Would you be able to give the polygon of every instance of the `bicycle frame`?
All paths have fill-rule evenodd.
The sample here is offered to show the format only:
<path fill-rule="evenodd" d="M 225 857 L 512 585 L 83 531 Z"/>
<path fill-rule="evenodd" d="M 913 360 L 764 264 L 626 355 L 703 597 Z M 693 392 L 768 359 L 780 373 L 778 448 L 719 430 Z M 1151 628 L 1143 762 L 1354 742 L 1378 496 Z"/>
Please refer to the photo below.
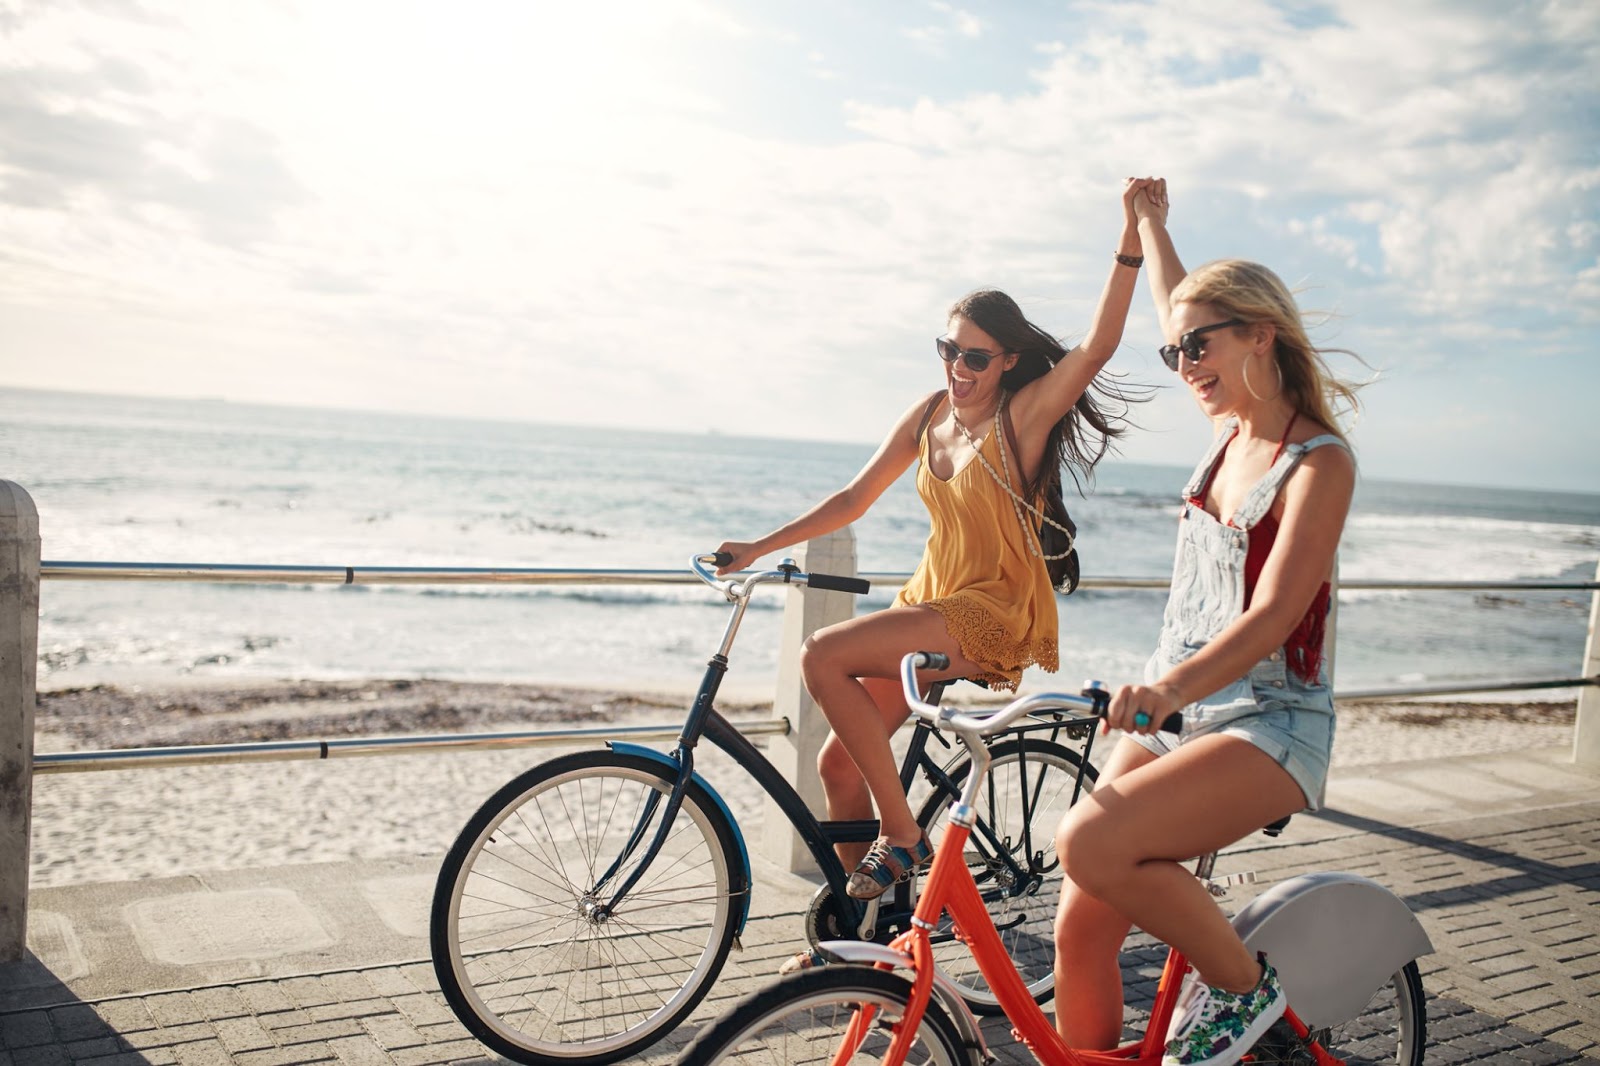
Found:
<path fill-rule="evenodd" d="M 1164 1034 L 1171 1019 L 1187 963 L 1180 952 L 1169 950 L 1147 1030 L 1141 1040 L 1110 1051 L 1077 1050 L 1068 1046 L 1027 991 L 1008 956 L 961 854 L 971 830 L 953 814 L 945 839 L 948 843 L 938 851 L 913 918 L 913 928 L 898 937 L 888 946 L 908 958 L 913 974 L 913 991 L 907 1011 L 897 1027 L 885 1064 L 902 1063 L 933 991 L 934 962 L 929 930 L 936 927 L 943 913 L 948 912 L 991 989 L 1026 1046 L 1042 1063 L 1069 1066 L 1106 1066 L 1131 1063 L 1160 1063 L 1164 1048 Z M 862 1010 L 853 1018 L 844 1040 L 858 1048 L 870 1028 L 870 1010 Z"/>
<path fill-rule="evenodd" d="M 912 972 L 912 989 L 904 1016 L 898 1022 L 884 1063 L 893 1066 L 903 1063 L 934 991 L 935 966 L 930 935 L 946 912 L 950 914 L 957 937 L 967 944 L 980 972 L 1023 1043 L 1046 1066 L 1109 1066 L 1132 1063 L 1148 1066 L 1159 1065 L 1188 964 L 1183 954 L 1170 946 L 1143 1038 L 1108 1051 L 1076 1049 L 1066 1043 L 1027 991 L 1001 941 L 963 855 L 976 816 L 971 804 L 988 769 L 980 722 L 913 701 L 914 714 L 935 716 L 959 734 L 972 756 L 975 769 L 950 817 L 944 840 L 935 856 L 908 930 L 889 942 L 886 960 L 882 954 L 870 960 L 876 968 L 888 970 L 908 965 Z M 876 1009 L 862 1006 L 853 1014 L 834 1062 L 849 1060 L 869 1034 Z M 915 667 L 931 657 L 917 652 L 902 661 L 902 679 L 909 702 L 914 695 Z M 1288 1007 L 1283 1018 L 1301 1039 L 1309 1037 L 1309 1027 Z M 1325 1066 L 1341 1062 L 1313 1041 L 1307 1047 L 1316 1062 Z M 848 961 L 857 954 L 847 942 L 822 945 Z M 1093 692 L 1094 685 L 1083 694 L 1101 709 L 1106 694 Z M 1012 709 L 1028 701 L 1021 701 L 995 717 L 1004 719 Z"/>
<path fill-rule="evenodd" d="M 959 858 L 970 831 L 970 809 L 953 813 L 945 837 L 955 847 L 938 851 L 909 929 L 889 943 L 887 950 L 900 956 L 895 962 L 873 961 L 880 970 L 908 964 L 913 972 L 913 989 L 905 1015 L 899 1023 L 884 1064 L 894 1066 L 903 1062 L 932 993 L 935 969 L 929 931 L 937 927 L 940 917 L 948 911 L 960 938 L 969 948 L 979 969 L 1023 1042 L 1045 1066 L 1154 1066 L 1162 1060 L 1168 1030 L 1189 963 L 1181 953 L 1170 946 L 1143 1038 L 1108 1051 L 1078 1049 L 1067 1045 L 1023 985 L 1001 941 L 968 866 Z M 1319 1066 L 1338 1066 L 1344 1061 L 1310 1039 L 1311 1029 L 1290 1006 L 1282 1017 Z M 851 1054 L 836 1056 L 836 1062 L 850 1058 L 869 1034 L 875 1009 L 863 1007 L 854 1015 L 844 1037 L 843 1048 Z M 853 945 L 839 944 L 840 954 L 849 957 Z"/>
<path fill-rule="evenodd" d="M 649 841 L 646 854 L 623 881 L 611 889 L 604 906 L 607 911 L 616 907 L 644 874 L 659 851 L 694 772 L 694 751 L 702 737 L 730 756 L 777 805 L 806 846 L 840 906 L 848 906 L 852 928 L 864 919 L 868 905 L 845 894 L 848 873 L 833 848 L 837 843 L 870 842 L 878 836 L 877 820 L 824 821 L 817 819 L 799 793 L 754 744 L 715 709 L 714 702 L 728 660 L 719 654 L 708 663 L 706 674 L 670 759 L 680 767 L 672 793 L 663 801 L 652 800 L 641 813 L 630 842 L 596 883 L 596 890 L 608 888 L 610 879 L 642 845 L 647 827 L 656 822 L 655 834 Z M 942 765 L 926 752 L 929 739 L 937 733 L 918 721 L 901 764 L 902 787 L 909 789 L 919 769 L 936 786 L 955 794 L 960 792 Z M 977 844 L 991 860 L 1009 867 L 1011 889 L 991 890 L 1021 893 L 1029 872 L 1020 866 L 988 826 L 982 826 Z M 1018 729 L 1066 729 L 1068 724 L 1051 722 Z M 908 901 L 899 908 L 902 914 L 910 909 Z"/>

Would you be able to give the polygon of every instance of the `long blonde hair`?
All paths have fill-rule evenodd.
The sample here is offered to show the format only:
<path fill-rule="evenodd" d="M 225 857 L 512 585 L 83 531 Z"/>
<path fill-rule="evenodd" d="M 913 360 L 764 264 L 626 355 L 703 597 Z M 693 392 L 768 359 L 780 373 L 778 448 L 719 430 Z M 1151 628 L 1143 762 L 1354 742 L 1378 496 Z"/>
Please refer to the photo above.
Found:
<path fill-rule="evenodd" d="M 1341 421 L 1345 416 L 1353 420 L 1360 407 L 1355 393 L 1361 384 L 1340 379 L 1330 370 L 1323 357 L 1326 352 L 1353 354 L 1343 349 L 1319 348 L 1311 343 L 1294 296 L 1278 276 L 1264 265 L 1240 259 L 1225 259 L 1207 263 L 1190 272 L 1171 292 L 1170 303 L 1206 303 L 1227 317 L 1239 319 L 1247 324 L 1271 324 L 1275 330 L 1274 356 L 1282 376 L 1283 389 L 1294 409 L 1324 426 L 1348 444 Z"/>

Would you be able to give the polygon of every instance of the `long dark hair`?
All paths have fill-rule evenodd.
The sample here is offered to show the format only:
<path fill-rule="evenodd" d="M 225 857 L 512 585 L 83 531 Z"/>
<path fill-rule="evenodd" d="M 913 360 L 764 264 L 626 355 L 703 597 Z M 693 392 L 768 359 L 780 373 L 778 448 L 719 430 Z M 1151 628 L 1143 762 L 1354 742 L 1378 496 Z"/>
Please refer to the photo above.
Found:
<path fill-rule="evenodd" d="M 1126 433 L 1128 405 L 1144 398 L 1100 374 L 1060 421 L 1051 426 L 1039 466 L 1020 492 L 1024 499 L 1035 501 L 1045 515 L 1077 534 L 1063 501 L 1061 469 L 1069 470 L 1080 496 L 1086 480 L 1092 480 L 1095 465 L 1113 448 L 1113 442 Z M 1001 387 L 1011 394 L 1047 373 L 1068 351 L 1067 346 L 1027 319 L 1013 298 L 997 290 L 977 290 L 953 304 L 948 317 L 962 316 L 996 341 L 1004 351 L 1018 355 L 1017 361 L 1001 378 Z M 1046 560 L 1052 586 L 1070 593 L 1079 583 L 1079 561 L 1075 551 L 1063 558 Z M 1067 538 L 1047 522 L 1039 525 L 1039 540 L 1046 556 L 1066 549 Z"/>

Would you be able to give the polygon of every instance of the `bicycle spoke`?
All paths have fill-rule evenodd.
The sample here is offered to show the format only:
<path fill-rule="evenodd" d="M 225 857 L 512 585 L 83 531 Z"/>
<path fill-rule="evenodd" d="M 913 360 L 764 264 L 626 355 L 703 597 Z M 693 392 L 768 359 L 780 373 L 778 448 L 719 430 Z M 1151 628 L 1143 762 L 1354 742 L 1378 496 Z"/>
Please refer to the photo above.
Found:
<path fill-rule="evenodd" d="M 691 788 L 670 824 L 660 821 L 673 783 L 660 769 L 606 752 L 554 760 L 572 771 L 529 771 L 527 790 L 490 801 L 496 815 L 479 834 L 496 842 L 467 852 L 455 880 L 454 924 L 447 950 L 458 962 L 441 969 L 441 987 L 476 1036 L 502 1052 L 559 1058 L 575 1047 L 625 1050 L 651 1042 L 703 997 L 731 943 L 734 897 L 728 851 L 702 801 Z M 614 903 L 592 888 L 603 876 L 614 889 L 634 875 L 639 882 Z"/>

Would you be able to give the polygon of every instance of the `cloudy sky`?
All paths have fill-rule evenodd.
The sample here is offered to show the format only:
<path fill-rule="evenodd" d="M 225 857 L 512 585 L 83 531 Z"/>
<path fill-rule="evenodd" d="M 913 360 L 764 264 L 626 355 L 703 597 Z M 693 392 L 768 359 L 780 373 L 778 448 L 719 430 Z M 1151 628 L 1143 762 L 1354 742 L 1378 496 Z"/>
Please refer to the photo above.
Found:
<path fill-rule="evenodd" d="M 1376 476 L 1600 491 L 1600 5 L 1591 0 L 1282 0 L 1007 3 L 677 0 L 446 2 L 0 2 L 0 384 L 866 442 L 942 378 L 932 345 L 951 300 L 979 285 L 1006 288 L 1048 330 L 1071 338 L 1085 329 L 1117 235 L 1119 183 L 1125 174 L 1165 174 L 1172 185 L 1174 238 L 1188 263 L 1235 254 L 1267 262 L 1328 317 L 1317 337 L 1365 358 L 1333 360 L 1349 376 L 1379 375 L 1355 434 L 1366 472 Z M 1188 464 L 1208 431 L 1188 399 L 1169 387 L 1144 412 L 1128 458 Z M 1151 303 L 1142 290 L 1115 366 L 1137 381 L 1167 384 Z"/>

